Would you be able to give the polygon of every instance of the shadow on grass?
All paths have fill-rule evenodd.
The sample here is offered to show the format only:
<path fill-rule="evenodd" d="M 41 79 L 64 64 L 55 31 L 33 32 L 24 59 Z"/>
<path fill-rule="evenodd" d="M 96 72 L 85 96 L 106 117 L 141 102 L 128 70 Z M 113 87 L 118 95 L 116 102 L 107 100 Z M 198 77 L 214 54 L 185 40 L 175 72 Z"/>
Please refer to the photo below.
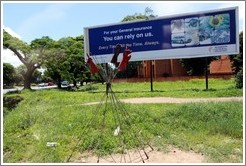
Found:
<path fill-rule="evenodd" d="M 139 91 L 133 90 L 132 91 L 128 90 L 122 90 L 124 91 L 120 90 L 121 91 L 117 90 L 113 90 L 114 93 L 122 94 L 126 94 L 129 93 L 127 94 L 138 93 L 136 94 L 141 93 L 141 94 L 146 93 L 156 93 L 154 92 L 161 93 L 170 92 L 170 90 L 154 90 L 152 92 L 149 90 L 143 90 Z M 205 92 L 220 91 L 217 89 L 211 89 L 205 90 L 207 89 L 200 89 L 195 88 L 191 89 L 179 89 L 171 90 L 173 92 L 188 92 L 186 91 L 195 92 Z M 92 93 L 96 93 L 94 94 L 101 93 L 105 93 L 105 91 L 96 91 L 90 90 L 92 91 L 87 91 L 85 92 Z M 219 89 L 222 90 L 226 90 L 224 89 Z M 230 90 L 227 88 L 226 88 L 226 89 Z"/>

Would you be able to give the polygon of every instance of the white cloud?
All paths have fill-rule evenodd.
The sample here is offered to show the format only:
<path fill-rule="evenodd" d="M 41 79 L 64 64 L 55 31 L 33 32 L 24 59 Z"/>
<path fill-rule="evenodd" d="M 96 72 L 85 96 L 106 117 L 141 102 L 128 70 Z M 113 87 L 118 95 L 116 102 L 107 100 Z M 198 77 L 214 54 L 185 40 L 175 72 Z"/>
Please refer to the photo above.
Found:
<path fill-rule="evenodd" d="M 243 1 L 239 2 L 235 1 L 236 2 L 230 1 L 229 2 L 221 4 L 219 7 L 220 8 L 237 7 L 236 6 L 240 7 L 239 8 L 239 18 L 240 20 L 244 19 L 245 15 L 245 2 L 241 2 Z"/>
<path fill-rule="evenodd" d="M 10 34 L 10 35 L 19 39 L 21 39 L 20 35 L 15 32 L 10 28 L 3 25 L 3 29 Z"/>
<path fill-rule="evenodd" d="M 228 2 L 220 5 L 219 8 L 235 7 L 238 6 L 239 10 L 239 31 L 243 31 L 244 30 L 245 22 L 245 3 L 244 1 L 242 2 L 243 1 L 239 2 L 235 1 L 236 2 L 230 1 L 232 2 Z"/>
<path fill-rule="evenodd" d="M 7 49 L 2 49 L 1 53 L 2 57 L 1 55 L 2 60 L 1 61 L 3 62 L 12 64 L 15 68 L 16 67 L 22 64 L 22 63 L 19 59 L 11 50 Z M 20 35 L 19 35 L 10 28 L 9 27 L 5 27 L 3 24 L 3 29 L 5 29 L 8 33 L 14 37 L 21 39 Z"/>
<path fill-rule="evenodd" d="M 156 14 L 160 16 L 166 16 L 180 14 L 184 13 L 200 11 L 202 7 L 200 3 L 193 3 L 193 4 L 186 2 L 167 2 L 165 3 L 158 3 L 153 5 L 153 9 Z"/>
<path fill-rule="evenodd" d="M 22 64 L 22 63 L 19 59 L 13 52 L 8 49 L 3 49 L 2 52 L 2 62 L 7 63 L 9 63 L 15 67 L 16 67 Z"/>

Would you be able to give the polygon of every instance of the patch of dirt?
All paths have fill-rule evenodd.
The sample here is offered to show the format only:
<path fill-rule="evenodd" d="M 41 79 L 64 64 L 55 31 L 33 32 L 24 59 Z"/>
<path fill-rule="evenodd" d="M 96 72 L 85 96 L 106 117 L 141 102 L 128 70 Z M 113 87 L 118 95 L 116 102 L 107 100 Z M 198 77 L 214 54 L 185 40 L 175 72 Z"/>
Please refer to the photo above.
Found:
<path fill-rule="evenodd" d="M 147 98 L 147 97 L 145 98 L 136 98 L 124 99 L 120 100 L 123 102 L 130 103 L 164 103 L 181 103 L 198 102 L 220 102 L 237 101 L 243 101 L 243 97 L 228 97 L 210 98 L 181 98 L 163 97 L 151 97 Z"/>
<path fill-rule="evenodd" d="M 147 103 L 183 103 L 200 102 L 221 102 L 238 101 L 243 101 L 243 97 L 227 97 L 209 98 L 181 98 L 163 97 L 145 97 L 141 98 L 136 98 L 122 99 L 119 101 L 126 103 L 132 103 L 136 104 Z M 92 103 L 87 103 L 81 105 L 90 105 L 99 104 L 99 102 L 90 102 Z"/>
<path fill-rule="evenodd" d="M 205 156 L 201 154 L 196 153 L 192 151 L 183 151 L 179 149 L 175 148 L 173 148 L 168 152 L 153 150 L 150 148 L 145 148 L 146 156 L 143 150 L 130 150 L 128 151 L 124 154 L 116 154 L 103 157 L 99 157 L 99 163 L 206 163 Z M 75 159 L 73 162 L 78 163 L 97 163 L 98 161 L 98 157 L 90 152 L 80 154 L 76 161 Z"/>

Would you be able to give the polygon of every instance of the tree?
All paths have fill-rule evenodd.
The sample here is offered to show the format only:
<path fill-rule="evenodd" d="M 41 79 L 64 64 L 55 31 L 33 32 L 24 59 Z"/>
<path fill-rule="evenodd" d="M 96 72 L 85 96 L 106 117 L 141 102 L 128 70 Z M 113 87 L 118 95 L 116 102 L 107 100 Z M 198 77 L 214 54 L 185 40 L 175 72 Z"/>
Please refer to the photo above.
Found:
<path fill-rule="evenodd" d="M 157 17 L 158 16 L 153 14 L 153 11 L 150 7 L 146 7 L 145 10 L 144 14 L 140 13 L 136 13 L 132 15 L 128 15 L 121 20 L 121 22 L 131 21 L 136 20 L 146 20 Z"/>
<path fill-rule="evenodd" d="M 16 72 L 14 66 L 13 66 L 9 63 L 3 63 L 3 84 L 7 86 L 10 86 L 14 84 L 15 78 L 15 74 Z"/>
<path fill-rule="evenodd" d="M 123 18 L 121 21 L 122 22 L 137 20 L 146 20 L 157 17 L 158 16 L 153 14 L 153 10 L 149 7 L 146 7 L 144 13 L 145 14 L 140 13 L 136 13 L 133 15 L 129 15 Z M 141 63 L 143 62 L 129 62 L 128 67 L 127 65 L 127 70 L 119 73 L 117 75 L 118 78 L 127 77 L 135 77 L 137 72 L 137 67 L 143 64 Z"/>
<path fill-rule="evenodd" d="M 79 36 L 77 37 L 73 37 L 63 38 L 59 40 L 60 43 L 62 47 L 65 51 L 67 58 L 67 67 L 65 71 L 63 71 L 63 77 L 64 77 L 72 81 L 75 87 L 77 83 L 77 82 L 82 80 L 83 78 L 83 73 L 86 69 L 85 64 L 83 53 L 83 45 L 84 41 L 83 36 Z"/>
<path fill-rule="evenodd" d="M 44 64 L 45 71 L 44 74 L 46 78 L 51 78 L 58 86 L 58 88 L 61 88 L 62 74 L 63 71 L 66 70 L 67 66 L 66 65 L 67 56 L 66 58 L 65 50 L 63 50 L 58 42 L 59 41 L 55 41 L 53 47 L 53 49 L 51 50 L 49 58 L 47 58 Z"/>
<path fill-rule="evenodd" d="M 24 80 L 23 75 L 25 74 L 26 70 L 25 64 L 24 66 L 23 64 L 18 66 L 17 65 L 16 70 L 15 83 L 18 85 L 22 84 Z"/>
<path fill-rule="evenodd" d="M 24 65 L 19 65 L 16 69 L 15 79 L 15 83 L 18 84 L 20 84 L 23 80 L 24 82 L 24 77 L 27 70 L 26 66 Z M 31 79 L 30 80 L 31 83 L 38 83 L 41 78 L 42 72 L 41 72 L 37 70 L 35 70 L 32 75 Z"/>
<path fill-rule="evenodd" d="M 45 63 L 46 70 L 44 74 L 47 78 L 48 77 L 52 78 L 58 84 L 58 88 L 60 88 L 60 84 L 62 80 L 66 80 L 73 83 L 75 87 L 77 83 L 77 82 L 86 79 L 85 76 L 87 68 L 86 70 L 83 54 L 83 36 L 80 36 L 76 37 L 68 37 L 59 39 L 55 44 L 55 48 L 57 48 L 50 54 L 52 55 Z M 87 75 L 86 77 L 90 77 Z"/>
<path fill-rule="evenodd" d="M 5 49 L 10 49 L 19 59 L 26 67 L 26 71 L 23 75 L 24 79 L 24 89 L 31 89 L 31 79 L 33 74 L 35 70 L 41 66 L 44 62 L 44 61 L 48 54 L 47 48 L 49 48 L 48 44 L 53 40 L 48 37 L 44 37 L 40 39 L 37 39 L 33 41 L 29 44 L 25 43 L 19 39 L 11 36 L 9 33 L 4 30 L 3 37 L 3 45 Z"/>
<path fill-rule="evenodd" d="M 207 58 L 207 64 L 210 64 L 211 61 L 217 58 L 218 57 L 203 57 L 201 58 L 194 58 L 180 59 L 180 61 L 183 67 L 185 68 L 188 75 L 197 76 L 203 75 L 205 70 L 206 64 L 205 66 L 206 62 L 206 58 Z"/>
<path fill-rule="evenodd" d="M 232 65 L 234 73 L 235 74 L 236 74 L 241 70 L 239 69 L 243 68 L 243 32 L 240 32 L 239 37 L 239 54 L 235 55 L 231 55 L 230 58 L 231 62 L 232 60 Z"/>
<path fill-rule="evenodd" d="M 232 66 L 235 77 L 236 84 L 236 88 L 242 88 L 243 86 L 243 32 L 240 32 L 239 37 L 239 54 L 230 56 L 230 60 L 232 61 Z"/>

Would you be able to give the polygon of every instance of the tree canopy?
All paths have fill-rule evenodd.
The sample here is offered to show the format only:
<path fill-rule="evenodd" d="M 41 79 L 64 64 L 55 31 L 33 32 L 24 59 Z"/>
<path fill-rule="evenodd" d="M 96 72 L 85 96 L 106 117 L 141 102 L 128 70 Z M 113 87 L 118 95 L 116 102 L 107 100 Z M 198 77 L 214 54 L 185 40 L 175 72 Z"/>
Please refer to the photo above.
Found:
<path fill-rule="evenodd" d="M 75 87 L 78 81 L 85 81 L 92 76 L 89 74 L 88 70 L 85 65 L 83 53 L 83 44 L 84 40 L 82 35 L 77 37 L 70 37 L 62 38 L 59 40 L 55 42 L 55 47 L 56 49 L 50 54 L 52 55 L 45 63 L 45 69 L 46 67 L 45 75 L 48 77 L 52 78 L 58 85 L 60 88 L 60 83 L 63 79 L 72 83 L 73 83 Z"/>
<path fill-rule="evenodd" d="M 10 49 L 19 59 L 25 66 L 26 67 L 26 71 L 23 75 L 24 79 L 24 89 L 31 89 L 31 79 L 33 74 L 36 69 L 41 67 L 41 66 L 44 62 L 46 58 L 49 54 L 49 50 L 51 47 L 50 43 L 53 41 L 48 37 L 44 37 L 40 39 L 36 39 L 29 44 L 26 43 L 15 37 L 12 37 L 9 33 L 4 30 L 3 37 L 3 47 L 6 49 Z"/>
<path fill-rule="evenodd" d="M 3 84 L 7 86 L 12 86 L 10 85 L 14 84 L 15 78 L 15 74 L 16 72 L 14 66 L 9 63 L 3 63 Z"/>
<path fill-rule="evenodd" d="M 146 20 L 157 17 L 157 15 L 152 14 L 154 13 L 152 9 L 150 7 L 146 7 L 144 13 L 136 13 L 132 15 L 128 15 L 121 20 L 121 22 L 131 21 L 138 20 Z M 137 67 L 143 64 L 141 63 L 143 62 L 137 61 L 135 62 L 129 62 L 128 67 L 127 65 L 127 70 L 119 73 L 117 75 L 118 78 L 129 77 L 136 77 L 137 75 Z"/>

